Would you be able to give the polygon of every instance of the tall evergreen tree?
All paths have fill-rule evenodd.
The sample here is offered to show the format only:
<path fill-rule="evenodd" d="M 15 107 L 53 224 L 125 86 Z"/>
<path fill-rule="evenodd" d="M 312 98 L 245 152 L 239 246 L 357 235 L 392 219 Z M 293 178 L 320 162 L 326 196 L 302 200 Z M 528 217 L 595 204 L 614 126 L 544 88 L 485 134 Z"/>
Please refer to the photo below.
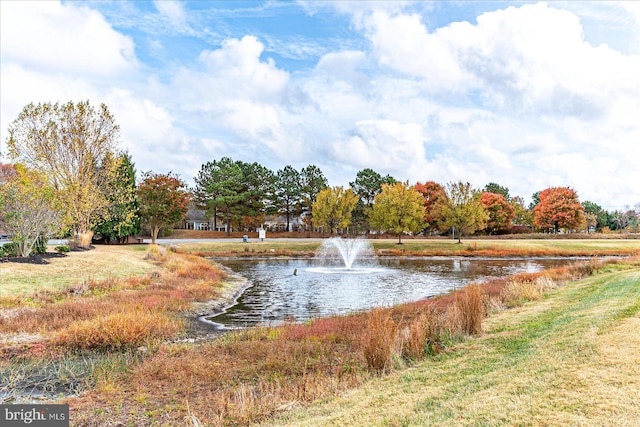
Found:
<path fill-rule="evenodd" d="M 264 216 L 267 210 L 273 206 L 275 202 L 275 189 L 276 177 L 272 171 L 256 162 L 249 163 L 238 161 L 236 163 L 239 167 L 242 173 L 242 187 L 240 193 L 244 196 L 239 202 L 240 214 L 242 217 L 242 222 L 245 227 L 252 229 L 259 227 L 264 221 Z"/>
<path fill-rule="evenodd" d="M 320 168 L 314 165 L 309 165 L 302 169 L 300 174 L 301 180 L 301 186 L 300 190 L 301 198 L 301 214 L 305 216 L 305 221 L 308 225 L 312 223 L 312 207 L 316 200 L 317 194 L 322 190 L 328 187 L 328 181 Z"/>
<path fill-rule="evenodd" d="M 290 228 L 291 216 L 300 215 L 301 211 L 301 177 L 299 172 L 289 164 L 282 169 L 277 172 L 277 181 L 276 190 L 277 200 L 276 205 L 277 211 L 286 217 L 286 222 L 287 232 Z"/>
<path fill-rule="evenodd" d="M 141 228 L 136 185 L 135 169 L 131 157 L 128 153 L 122 153 L 117 157 L 104 189 L 108 202 L 108 208 L 94 227 L 94 232 L 104 237 L 108 242 L 114 240 L 123 243 L 126 238 L 140 233 Z"/>
<path fill-rule="evenodd" d="M 214 216 L 214 223 L 219 215 L 225 223 L 227 235 L 230 235 L 232 222 L 239 222 L 242 212 L 242 203 L 246 198 L 247 189 L 243 186 L 243 172 L 239 164 L 228 157 L 224 157 L 218 161 L 208 162 L 202 166 L 195 180 L 196 184 L 195 194 L 200 206 L 206 207 L 209 214 Z"/>
<path fill-rule="evenodd" d="M 509 189 L 498 184 L 493 182 L 491 182 L 484 187 L 484 192 L 490 193 L 499 194 L 503 196 L 507 202 L 510 201 Z"/>
<path fill-rule="evenodd" d="M 395 184 L 397 180 L 389 175 L 383 176 L 369 167 L 359 171 L 356 175 L 355 181 L 350 182 L 350 186 L 358 196 L 358 201 L 352 213 L 352 222 L 359 226 L 364 228 L 367 234 L 370 232 L 370 217 L 374 199 L 382 190 L 382 184 Z"/>

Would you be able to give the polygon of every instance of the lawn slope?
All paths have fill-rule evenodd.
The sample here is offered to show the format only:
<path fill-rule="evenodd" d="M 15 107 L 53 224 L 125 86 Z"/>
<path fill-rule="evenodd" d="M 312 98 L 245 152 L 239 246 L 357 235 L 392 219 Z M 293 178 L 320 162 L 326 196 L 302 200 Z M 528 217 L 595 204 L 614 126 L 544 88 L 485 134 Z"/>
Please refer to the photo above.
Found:
<path fill-rule="evenodd" d="M 35 256 L 22 262 L 0 261 L 0 297 L 27 293 L 44 290 L 55 291 L 62 289 L 66 286 L 78 284 L 92 280 L 102 280 L 108 278 L 118 278 L 141 275 L 157 268 L 154 264 L 146 258 L 147 245 L 99 245 L 89 250 L 74 251 L 64 255 L 53 253 L 51 247 L 46 257 Z"/>
<path fill-rule="evenodd" d="M 469 339 L 452 350 L 426 360 L 409 369 L 378 379 L 342 396 L 308 407 L 289 412 L 271 425 L 325 426 L 330 425 L 378 425 L 401 426 L 446 425 L 537 425 L 640 426 L 640 269 L 611 266 L 604 272 L 553 291 L 542 299 L 488 318 L 483 336 Z"/>

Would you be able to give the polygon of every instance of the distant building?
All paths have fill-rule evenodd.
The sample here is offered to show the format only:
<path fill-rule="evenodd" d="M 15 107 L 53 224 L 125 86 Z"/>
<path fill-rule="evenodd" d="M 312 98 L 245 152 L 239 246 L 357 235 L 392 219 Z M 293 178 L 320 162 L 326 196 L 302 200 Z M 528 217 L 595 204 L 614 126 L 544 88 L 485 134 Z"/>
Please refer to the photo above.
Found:
<path fill-rule="evenodd" d="M 174 228 L 179 229 L 213 231 L 226 231 L 226 224 L 214 224 L 213 218 L 208 218 L 205 210 L 199 208 L 192 204 L 190 204 L 184 221 L 175 225 Z"/>
<path fill-rule="evenodd" d="M 196 205 L 191 204 L 183 221 L 174 225 L 175 229 L 215 231 L 226 231 L 226 224 L 219 219 L 214 225 L 214 218 L 208 218 L 206 210 L 198 208 Z M 303 216 L 289 218 L 289 230 L 287 230 L 287 225 L 286 216 L 280 215 L 266 215 L 262 226 L 266 231 L 277 232 L 292 231 L 290 232 L 304 231 L 306 227 L 303 220 Z"/>

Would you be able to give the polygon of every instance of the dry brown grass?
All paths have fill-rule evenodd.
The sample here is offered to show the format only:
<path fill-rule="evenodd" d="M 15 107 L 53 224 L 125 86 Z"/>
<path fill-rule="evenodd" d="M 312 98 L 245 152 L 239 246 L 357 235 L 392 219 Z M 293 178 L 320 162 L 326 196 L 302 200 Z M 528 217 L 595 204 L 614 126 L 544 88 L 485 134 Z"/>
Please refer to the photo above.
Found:
<path fill-rule="evenodd" d="M 72 349 L 112 349 L 134 345 L 149 339 L 159 339 L 171 336 L 183 328 L 183 323 L 178 317 L 180 313 L 188 310 L 192 302 L 215 299 L 222 285 L 222 273 L 217 267 L 201 258 L 176 254 L 152 246 L 144 258 L 156 264 L 157 270 L 143 277 L 139 276 L 123 279 L 90 280 L 57 290 L 43 290 L 19 296 L 0 298 L 0 306 L 8 307 L 0 311 L 0 334 L 38 333 L 53 343 Z"/>
<path fill-rule="evenodd" d="M 72 323 L 53 338 L 54 344 L 69 348 L 83 350 L 117 350 L 135 347 L 155 341 L 169 338 L 176 334 L 181 328 L 181 321 L 173 316 L 164 313 L 141 310 L 130 310 L 103 315 L 99 315 L 87 320 L 83 320 Z"/>
<path fill-rule="evenodd" d="M 457 294 L 456 305 L 460 314 L 460 321 L 463 332 L 469 335 L 476 335 L 482 333 L 482 322 L 484 315 L 483 290 L 481 286 L 476 284 L 472 284 L 465 287 L 462 292 Z"/>
<path fill-rule="evenodd" d="M 367 365 L 367 367 L 377 372 L 382 372 L 387 371 L 391 368 L 392 356 L 396 340 L 397 331 L 395 323 L 389 310 L 378 308 L 369 312 L 366 318 L 366 326 L 363 332 L 362 345 L 364 355 Z"/>
<path fill-rule="evenodd" d="M 417 361 L 422 359 L 425 354 L 428 341 L 434 334 L 430 332 L 430 324 L 435 323 L 433 318 L 429 318 L 426 314 L 421 314 L 411 321 L 402 331 L 402 356 L 411 361 Z"/>
<path fill-rule="evenodd" d="M 468 298 L 470 303 L 459 308 L 454 302 L 456 297 L 447 304 L 435 304 L 436 299 L 413 304 L 409 307 L 378 308 L 370 312 L 341 317 L 325 318 L 303 324 L 290 323 L 278 328 L 253 329 L 226 335 L 219 340 L 199 346 L 165 345 L 143 362 L 133 367 L 131 375 L 119 378 L 116 384 L 110 383 L 109 393 L 92 395 L 91 402 L 100 401 L 104 417 L 97 417 L 88 412 L 82 401 L 72 401 L 80 425 L 99 425 L 106 420 L 145 424 L 151 420 L 174 424 L 192 415 L 213 425 L 242 425 L 267 419 L 282 411 L 353 388 L 368 379 L 423 359 L 425 355 L 439 352 L 446 344 L 444 340 L 454 330 L 463 333 L 465 327 L 459 322 L 463 317 L 447 318 L 446 309 L 452 306 L 457 312 L 473 306 L 479 294 L 474 287 L 471 291 L 460 290 L 461 298 Z M 176 396 L 191 403 L 189 411 L 184 404 L 176 404 Z M 134 417 L 114 415 L 114 411 L 121 414 L 138 414 Z M 156 414 L 150 418 L 141 414 Z"/>

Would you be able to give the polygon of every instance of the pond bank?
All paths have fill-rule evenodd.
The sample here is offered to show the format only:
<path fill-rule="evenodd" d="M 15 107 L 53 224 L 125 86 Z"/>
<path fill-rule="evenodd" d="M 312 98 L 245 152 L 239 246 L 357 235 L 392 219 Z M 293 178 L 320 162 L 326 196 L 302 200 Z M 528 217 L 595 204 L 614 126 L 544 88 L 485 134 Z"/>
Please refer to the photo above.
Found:
<path fill-rule="evenodd" d="M 190 307 L 185 313 L 189 324 L 183 338 L 178 339 L 177 342 L 193 342 L 213 339 L 229 331 L 214 323 L 204 319 L 207 317 L 215 316 L 226 311 L 229 307 L 233 306 L 251 284 L 249 280 L 235 273 L 230 269 L 216 262 L 216 266 L 226 273 L 226 278 L 224 279 L 222 289 L 218 298 L 201 302 L 193 302 Z"/>

